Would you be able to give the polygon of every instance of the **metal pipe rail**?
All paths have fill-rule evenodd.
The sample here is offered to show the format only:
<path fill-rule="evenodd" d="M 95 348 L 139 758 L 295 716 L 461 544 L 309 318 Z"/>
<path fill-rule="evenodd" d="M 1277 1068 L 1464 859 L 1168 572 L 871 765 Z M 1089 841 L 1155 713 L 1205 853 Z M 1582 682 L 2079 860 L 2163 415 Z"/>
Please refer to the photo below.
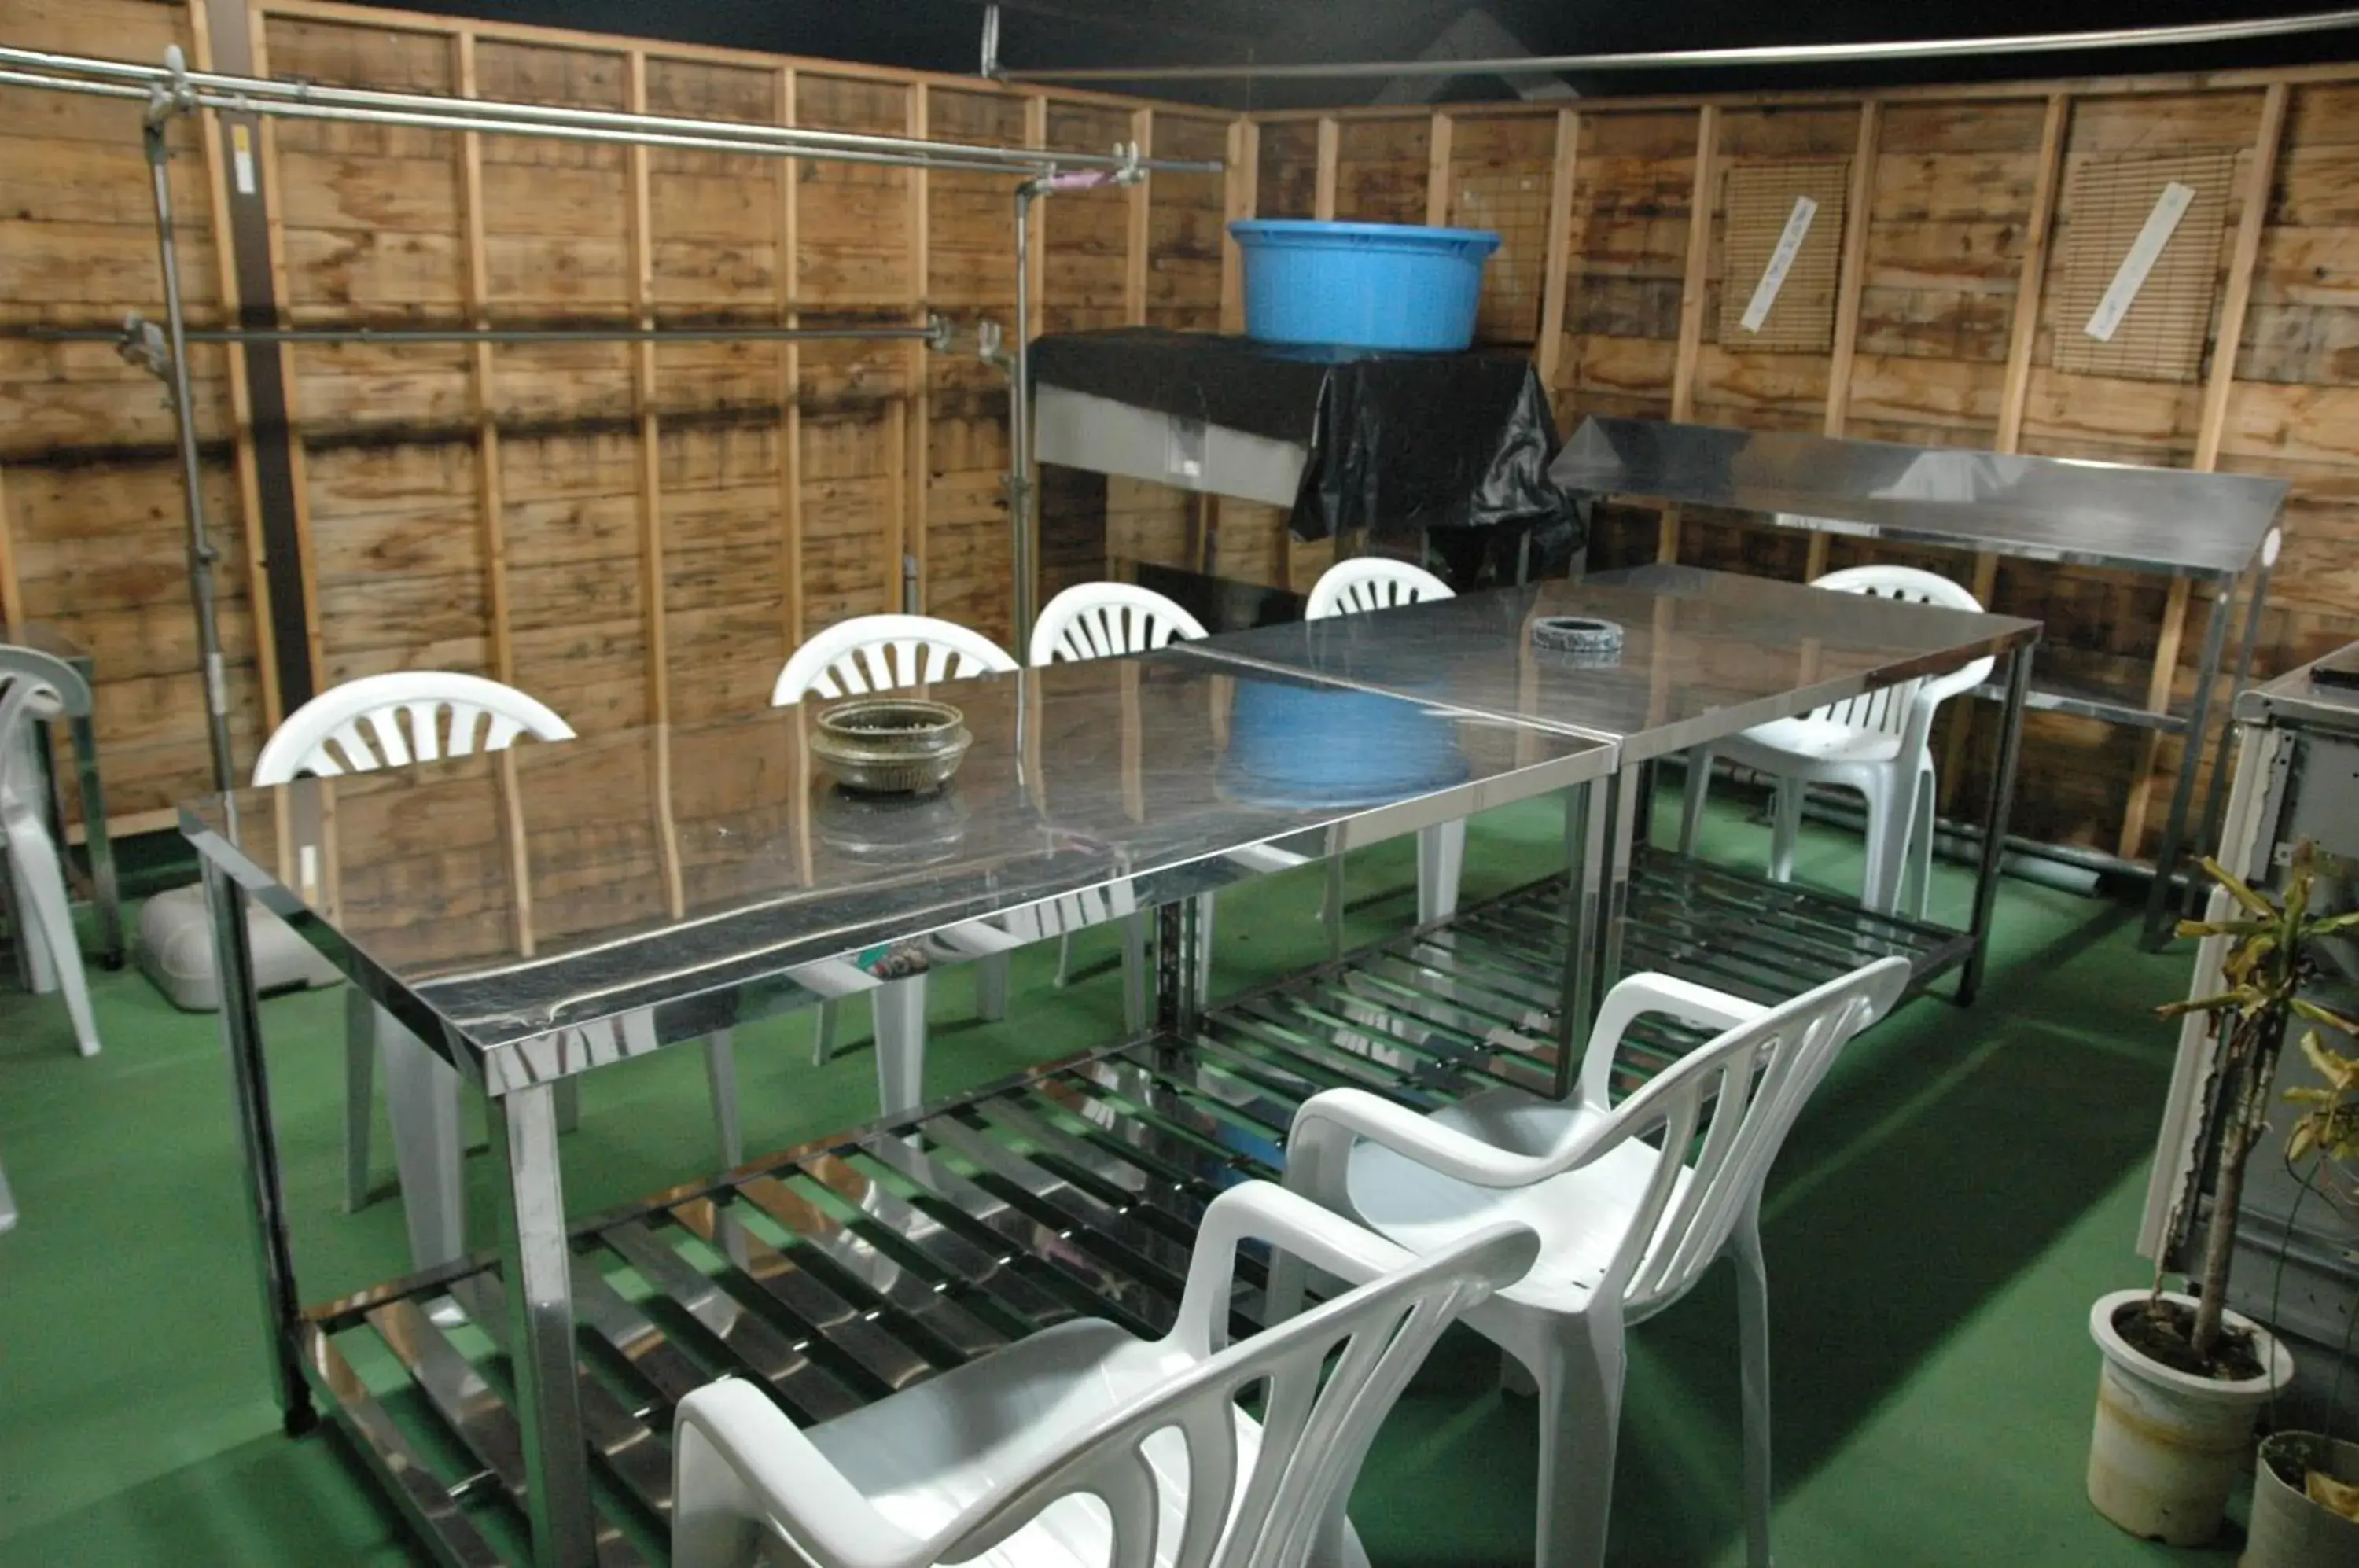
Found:
<path fill-rule="evenodd" d="M 827 160 L 956 170 L 1027 174 L 1088 169 L 1209 173 L 1222 170 L 1219 160 L 1147 159 L 1129 148 L 1097 154 L 988 146 L 796 126 L 777 126 L 420 93 L 404 93 L 277 81 L 0 47 L 0 84 L 31 86 L 103 96 L 146 99 L 167 94 L 178 106 L 292 118 L 396 125 L 638 145 L 760 153 Z"/>
<path fill-rule="evenodd" d="M 734 325 L 582 328 L 401 328 L 341 327 L 265 329 L 186 329 L 183 341 L 202 344 L 313 344 L 435 345 L 734 342 L 785 342 L 916 341 L 943 352 L 954 342 L 954 326 L 945 318 L 934 316 L 925 324 L 903 323 L 836 327 L 792 327 Z M 134 347 L 158 328 L 135 314 L 118 330 L 0 325 L 0 338 L 44 343 L 109 343 Z"/>
<path fill-rule="evenodd" d="M 2268 18 L 2062 33 L 1873 42 L 1762 46 L 1604 54 L 1375 61 L 1131 67 L 1006 69 L 987 59 L 985 75 L 1006 82 L 1038 82 L 1331 80 L 1536 74 L 1948 59 L 2205 44 L 2293 36 L 2359 28 L 2359 9 Z"/>

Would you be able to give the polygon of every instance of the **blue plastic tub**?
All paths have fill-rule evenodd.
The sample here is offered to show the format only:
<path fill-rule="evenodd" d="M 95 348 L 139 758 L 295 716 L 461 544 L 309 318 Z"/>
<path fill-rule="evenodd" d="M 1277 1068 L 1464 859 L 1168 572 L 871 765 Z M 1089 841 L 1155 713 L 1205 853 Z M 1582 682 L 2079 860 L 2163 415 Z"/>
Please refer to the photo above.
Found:
<path fill-rule="evenodd" d="M 1376 223 L 1253 219 L 1228 225 L 1242 249 L 1247 336 L 1265 342 L 1377 349 L 1448 351 L 1466 349 L 1473 340 L 1484 263 L 1501 245 L 1498 234 L 1484 231 Z"/>

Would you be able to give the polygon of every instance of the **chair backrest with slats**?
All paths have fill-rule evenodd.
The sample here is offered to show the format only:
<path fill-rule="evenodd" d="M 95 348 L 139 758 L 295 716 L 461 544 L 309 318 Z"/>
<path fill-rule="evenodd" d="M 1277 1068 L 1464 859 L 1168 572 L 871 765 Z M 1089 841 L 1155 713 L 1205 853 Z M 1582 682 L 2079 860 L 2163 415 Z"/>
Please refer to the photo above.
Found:
<path fill-rule="evenodd" d="M 1634 1219 L 1599 1290 L 1619 1290 L 1633 1318 L 1678 1300 L 1719 1256 L 1745 1206 L 1756 1202 L 1767 1171 L 1799 1112 L 1845 1044 L 1895 1005 L 1909 978 L 1908 961 L 1896 957 L 1878 961 L 1779 1005 L 1690 1051 L 1621 1104 L 1603 1127 L 1574 1134 L 1587 1161 L 1636 1138 L 1655 1143 L 1659 1158 Z"/>
<path fill-rule="evenodd" d="M 1338 563 L 1322 574 L 1313 586 L 1304 611 L 1307 620 L 1371 611 L 1454 596 L 1443 580 L 1416 565 L 1382 557 L 1361 557 Z"/>
<path fill-rule="evenodd" d="M 1187 610 L 1162 594 L 1132 584 L 1101 582 L 1078 584 L 1062 591 L 1043 609 L 1035 626 L 1028 652 L 1031 664 L 1037 667 L 1061 660 L 1081 660 L 1159 648 L 1177 639 L 1199 639 L 1208 633 Z"/>
<path fill-rule="evenodd" d="M 791 705 L 812 694 L 830 699 L 886 691 L 938 681 L 1017 670 L 1015 659 L 987 637 L 957 624 L 928 616 L 894 614 L 853 617 L 810 637 L 788 660 L 773 688 L 773 706 Z"/>
<path fill-rule="evenodd" d="M 82 677 L 62 659 L 31 649 L 0 644 L 0 798 L 30 804 L 39 794 L 38 783 L 33 773 L 34 748 L 25 736 L 34 723 L 54 718 L 84 716 L 92 712 L 92 692 Z"/>
<path fill-rule="evenodd" d="M 1812 581 L 1815 588 L 1980 613 L 1983 607 L 1969 590 L 1936 573 L 1901 565 L 1872 564 L 1829 572 Z M 1910 704 L 1928 681 L 1908 681 L 1816 710 L 1810 716 L 1856 729 L 1885 734 L 1899 734 L 1906 723 Z M 1942 694 L 1980 685 L 1990 678 L 1994 662 L 1982 659 L 1954 675 L 1936 678 Z"/>
<path fill-rule="evenodd" d="M 990 1548 L 1063 1497 L 1093 1494 L 1111 1515 L 1114 1568 L 1156 1562 L 1158 1518 L 1179 1512 L 1181 1529 L 1172 1568 L 1279 1568 L 1337 1558 L 1350 1489 L 1375 1431 L 1440 1334 L 1458 1315 L 1527 1272 L 1537 1254 L 1538 1239 L 1523 1225 L 1494 1225 L 1418 1258 L 1269 1183 L 1250 1182 L 1225 1192 L 1206 1209 L 1169 1346 L 1197 1362 L 1049 1453 L 1038 1473 L 1007 1495 L 978 1506 L 935 1538 L 935 1560 L 958 1563 Z M 1312 1266 L 1364 1283 L 1310 1312 L 1224 1349 L 1236 1245 L 1248 1237 L 1298 1254 Z M 1150 1439 L 1175 1430 L 1187 1445 L 1185 1499 L 1159 1496 L 1157 1469 L 1141 1452 Z M 1239 1396 L 1257 1388 L 1265 1394 L 1262 1437 L 1250 1468 L 1239 1474 L 1235 1416 Z"/>
<path fill-rule="evenodd" d="M 542 741 L 571 739 L 575 733 L 557 713 L 527 694 L 485 678 L 450 671 L 405 671 L 356 679 L 319 694 L 281 723 L 257 757 L 253 779 L 257 787 L 285 783 L 303 774 L 329 777 L 504 750 L 523 735 Z"/>

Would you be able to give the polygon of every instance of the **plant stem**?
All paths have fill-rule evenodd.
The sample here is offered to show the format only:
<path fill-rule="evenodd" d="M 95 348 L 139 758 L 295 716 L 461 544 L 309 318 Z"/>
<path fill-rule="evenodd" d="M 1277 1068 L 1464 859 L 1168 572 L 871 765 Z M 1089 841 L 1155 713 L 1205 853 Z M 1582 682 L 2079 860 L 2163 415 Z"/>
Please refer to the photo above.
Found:
<path fill-rule="evenodd" d="M 2219 1339 L 2241 1214 L 2241 1198 L 2250 1155 L 2267 1128 L 2269 1090 L 2285 1029 L 2283 1018 L 2264 1016 L 2238 1028 L 2230 1051 L 2238 1074 L 2222 1148 L 2220 1171 L 2200 1275 L 2199 1298 L 2190 1346 L 2196 1356 L 2209 1363 Z"/>

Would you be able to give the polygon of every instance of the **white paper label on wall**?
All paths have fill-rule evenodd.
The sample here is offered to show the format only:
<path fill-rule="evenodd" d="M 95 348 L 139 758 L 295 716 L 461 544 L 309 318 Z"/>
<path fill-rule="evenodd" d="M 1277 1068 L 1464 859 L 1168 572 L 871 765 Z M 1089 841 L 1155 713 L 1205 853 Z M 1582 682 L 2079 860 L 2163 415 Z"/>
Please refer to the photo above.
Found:
<path fill-rule="evenodd" d="M 2195 195 L 2193 187 L 2175 181 L 2167 184 L 2084 330 L 2085 336 L 2110 343 Z"/>
<path fill-rule="evenodd" d="M 1814 198 L 1799 195 L 1772 255 L 1740 321 L 1744 331 L 1749 333 L 1758 332 L 1772 308 L 1810 228 L 1819 206 Z"/>
<path fill-rule="evenodd" d="M 257 192 L 250 127 L 241 125 L 231 126 L 234 188 L 240 195 L 252 196 Z"/>

